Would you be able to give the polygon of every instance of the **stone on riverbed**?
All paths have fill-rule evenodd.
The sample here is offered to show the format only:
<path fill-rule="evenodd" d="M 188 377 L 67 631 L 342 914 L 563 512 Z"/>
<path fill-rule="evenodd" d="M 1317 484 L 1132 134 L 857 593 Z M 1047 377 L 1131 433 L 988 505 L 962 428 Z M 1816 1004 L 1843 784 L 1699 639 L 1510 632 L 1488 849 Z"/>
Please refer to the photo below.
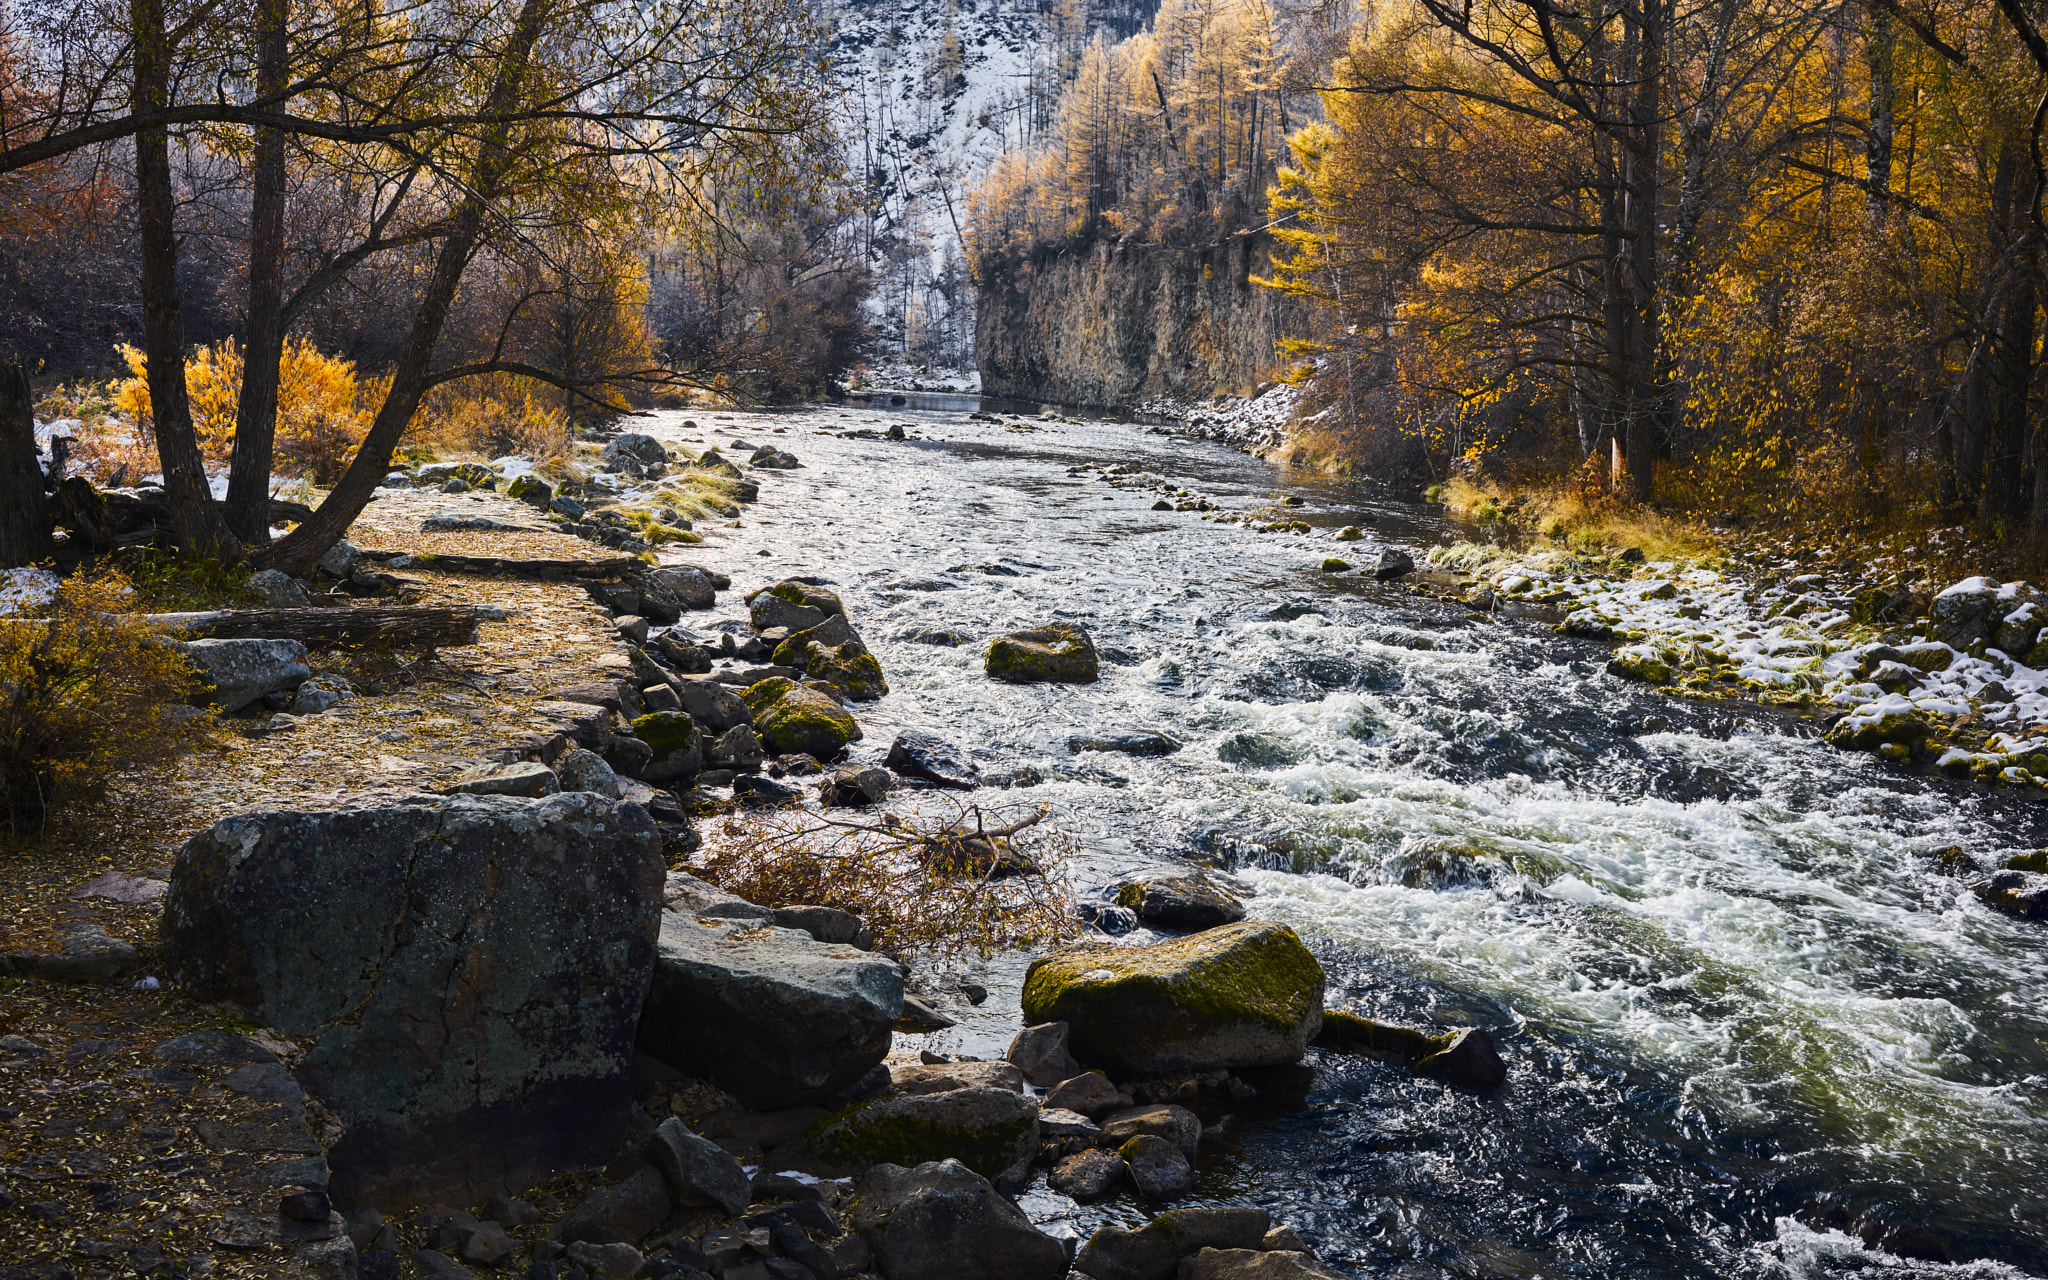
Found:
<path fill-rule="evenodd" d="M 1176 1280 L 1182 1261 L 1203 1249 L 1259 1249 L 1272 1221 L 1266 1210 L 1248 1207 L 1204 1207 L 1167 1210 L 1140 1229 L 1113 1225 L 1101 1227 L 1087 1240 L 1074 1260 L 1074 1270 L 1095 1280 Z"/>
<path fill-rule="evenodd" d="M 1089 1150 L 1064 1158 L 1048 1177 L 1048 1188 L 1081 1203 L 1091 1203 L 1106 1196 L 1124 1180 L 1127 1170 L 1120 1156 L 1111 1151 Z"/>
<path fill-rule="evenodd" d="M 1382 550 L 1374 571 L 1375 578 L 1381 581 L 1389 581 L 1413 572 L 1415 565 L 1413 559 L 1407 552 L 1392 547 Z"/>
<path fill-rule="evenodd" d="M 1117 886 L 1114 899 L 1117 905 L 1131 909 L 1147 924 L 1179 929 L 1206 929 L 1242 920 L 1246 914 L 1244 904 L 1198 870 L 1184 874 L 1134 879 Z"/>
<path fill-rule="evenodd" d="M 1070 1028 L 1068 1023 L 1056 1021 L 1028 1027 L 1014 1037 L 1006 1056 L 1032 1085 L 1049 1088 L 1081 1074 L 1080 1064 L 1076 1062 L 1069 1049 Z"/>
<path fill-rule="evenodd" d="M 1304 1252 L 1204 1248 L 1184 1260 L 1178 1273 L 1179 1280 L 1345 1280 L 1344 1275 L 1325 1266 Z"/>
<path fill-rule="evenodd" d="M 1163 756 L 1179 751 L 1179 744 L 1164 734 L 1153 732 L 1125 732 L 1084 734 L 1070 736 L 1067 741 L 1068 750 L 1077 753 L 1088 751 L 1127 754 L 1137 756 Z"/>
<path fill-rule="evenodd" d="M 1166 1139 L 1145 1133 L 1126 1142 L 1117 1150 L 1128 1168 L 1133 1183 L 1142 1195 L 1159 1200 L 1178 1199 L 1193 1189 L 1193 1171 L 1184 1152 Z"/>
<path fill-rule="evenodd" d="M 912 1165 L 953 1158 L 984 1176 L 994 1178 L 1036 1151 L 1039 1133 L 1037 1102 L 1010 1088 L 994 1085 L 869 1099 L 850 1106 L 817 1125 L 801 1141 L 805 1159 L 821 1170 L 849 1171 L 881 1163 Z"/>
<path fill-rule="evenodd" d="M 908 1168 L 884 1163 L 868 1170 L 856 1183 L 849 1213 L 853 1226 L 872 1241 L 881 1273 L 893 1280 L 1063 1280 L 1069 1269 L 1066 1249 L 1060 1242 L 1038 1230 L 1017 1206 L 997 1193 L 989 1182 L 956 1160 L 945 1160 Z"/>
<path fill-rule="evenodd" d="M 197 999 L 239 1001 L 271 1025 L 313 1042 L 297 1075 L 346 1126 L 329 1155 L 340 1202 L 402 1204 L 442 1198 L 463 1204 L 611 1154 L 630 1113 L 630 1051 L 653 964 L 663 876 L 661 836 L 642 807 L 578 791 L 531 801 L 496 796 L 391 794 L 352 810 L 251 812 L 223 820 L 191 840 L 177 858 L 161 924 L 168 972 Z"/>
<path fill-rule="evenodd" d="M 1173 1103 L 1126 1108 L 1108 1115 L 1101 1123 L 1101 1146 L 1119 1147 L 1134 1137 L 1149 1135 L 1159 1137 L 1171 1142 L 1187 1156 L 1192 1157 L 1197 1152 L 1202 1130 L 1201 1120 L 1192 1112 Z"/>
<path fill-rule="evenodd" d="M 208 638 L 173 645 L 195 667 L 205 684 L 205 699 L 225 713 L 236 712 L 267 695 L 293 689 L 310 678 L 304 643 L 286 639 L 234 639 Z"/>
<path fill-rule="evenodd" d="M 1075 622 L 1056 622 L 1040 627 L 1007 634 L 992 640 L 985 659 L 985 672 L 991 677 L 1013 683 L 1093 683 L 1100 677 L 1097 649 L 1087 630 Z"/>
<path fill-rule="evenodd" d="M 980 770 L 958 747 L 933 734 L 912 730 L 899 734 L 892 744 L 886 760 L 887 767 L 903 776 L 923 779 L 944 787 L 972 790 L 980 785 Z"/>
<path fill-rule="evenodd" d="M 662 916 L 655 972 L 638 1032 L 640 1050 L 684 1073 L 712 1081 L 753 1110 L 772 1110 L 816 1104 L 856 1081 L 887 1054 L 893 1026 L 903 1009 L 902 972 L 894 962 L 847 946 L 820 943 L 804 932 L 741 921 L 703 920 L 670 912 Z"/>
<path fill-rule="evenodd" d="M 848 743 L 863 737 L 856 720 L 829 697 L 778 675 L 755 683 L 742 694 L 763 743 L 777 755 L 800 753 L 825 761 L 836 757 Z"/>
<path fill-rule="evenodd" d="M 1021 995 L 1024 1017 L 1032 1023 L 1067 1021 L 1074 1053 L 1081 1061 L 1138 1074 L 1298 1062 L 1321 1022 L 1325 974 L 1291 927 L 1254 920 L 1142 947 L 1087 944 L 1040 957 L 1031 964 Z"/>

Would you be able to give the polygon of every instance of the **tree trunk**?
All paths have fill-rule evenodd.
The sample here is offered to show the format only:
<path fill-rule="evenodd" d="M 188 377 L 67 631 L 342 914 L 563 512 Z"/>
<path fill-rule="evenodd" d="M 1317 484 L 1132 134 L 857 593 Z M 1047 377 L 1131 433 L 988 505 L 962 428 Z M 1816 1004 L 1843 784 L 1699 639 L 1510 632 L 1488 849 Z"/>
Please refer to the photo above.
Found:
<path fill-rule="evenodd" d="M 255 134 L 244 359 L 226 507 L 227 524 L 245 546 L 261 546 L 269 541 L 268 498 L 273 467 L 280 367 L 284 339 L 282 281 L 286 192 L 286 136 L 280 129 L 258 128 Z M 267 103 L 285 88 L 289 0 L 260 0 L 257 22 L 258 56 L 257 93 Z M 283 110 L 283 102 L 273 102 L 269 109 Z"/>
<path fill-rule="evenodd" d="M 213 500 L 191 415 L 186 378 L 177 285 L 176 203 L 166 129 L 150 128 L 135 133 L 136 200 L 140 237 L 140 288 L 152 421 L 173 523 L 187 551 L 236 561 L 242 550 Z M 135 46 L 131 109 L 142 114 L 162 109 L 168 102 L 172 60 L 162 0 L 130 0 L 130 17 Z"/>
<path fill-rule="evenodd" d="M 1630 331 L 1623 374 L 1628 411 L 1625 447 L 1629 488 L 1636 501 L 1649 501 L 1654 483 L 1657 437 L 1666 406 L 1660 377 L 1661 327 L 1658 269 L 1661 133 L 1664 22 L 1663 7 L 1669 0 L 1641 0 L 1636 36 L 1636 83 L 1631 109 L 1631 135 L 1622 149 L 1627 193 L 1626 225 L 1630 233 L 1625 306 L 1629 313 Z"/>
<path fill-rule="evenodd" d="M 344 535 L 388 473 L 390 459 L 428 387 L 430 369 L 438 339 L 482 229 L 485 214 L 511 165 L 509 124 L 493 124 L 481 143 L 467 179 L 465 199 L 451 218 L 449 236 L 443 241 L 384 402 L 344 476 L 309 520 L 252 557 L 260 563 L 298 576 L 307 573 L 320 556 Z M 525 0 L 499 66 L 493 90 L 481 114 L 488 118 L 509 113 L 517 101 L 532 53 L 548 14 L 551 0 Z"/>
<path fill-rule="evenodd" d="M 1865 190 L 1866 219 L 1873 228 L 1883 229 L 1889 220 L 1895 131 L 1894 37 L 1892 13 L 1880 3 L 1869 3 L 1867 16 L 1866 51 L 1869 91 L 1868 128 L 1866 135 L 1867 184 Z"/>
<path fill-rule="evenodd" d="M 0 365 L 0 569 L 31 565 L 52 558 L 54 549 L 44 487 L 45 481 L 34 436 L 33 399 L 25 368 L 17 364 Z"/>
<path fill-rule="evenodd" d="M 195 638 L 253 638 L 298 640 L 310 647 L 371 644 L 414 649 L 475 644 L 481 610 L 474 606 L 417 607 L 361 605 L 355 606 L 220 611 L 151 615 L 147 620 L 151 626 L 168 633 Z"/>

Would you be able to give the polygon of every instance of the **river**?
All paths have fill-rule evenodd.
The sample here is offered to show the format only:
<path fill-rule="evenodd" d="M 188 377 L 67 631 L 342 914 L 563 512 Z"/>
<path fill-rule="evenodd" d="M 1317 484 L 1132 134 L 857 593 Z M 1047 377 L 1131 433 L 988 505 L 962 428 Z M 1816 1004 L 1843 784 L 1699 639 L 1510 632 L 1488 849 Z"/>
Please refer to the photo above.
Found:
<path fill-rule="evenodd" d="M 1075 883 L 1085 898 L 1129 871 L 1201 858 L 1250 885 L 1252 914 L 1293 924 L 1327 966 L 1329 1006 L 1423 1026 L 1484 1025 L 1499 1039 L 1511 1078 L 1493 1097 L 1462 1093 L 1390 1063 L 1311 1052 L 1314 1075 L 1298 1105 L 1236 1117 L 1199 1161 L 1198 1201 L 1259 1203 L 1296 1227 L 1328 1263 L 1360 1277 L 1569 1277 L 2048 1276 L 2048 933 L 1988 911 L 1927 856 L 1955 844 L 1986 859 L 2043 845 L 2043 805 L 1957 783 L 1905 775 L 1817 742 L 1813 722 L 1771 711 L 1674 703 L 1604 673 L 1605 650 L 1530 619 L 1486 622 L 1358 575 L 1322 575 L 1321 557 L 1375 550 L 1150 510 L 1157 494 L 1079 468 L 1125 462 L 1237 511 L 1300 498 L 1286 513 L 1322 530 L 1371 520 L 1373 536 L 1420 549 L 1458 535 L 1425 509 L 1127 422 L 975 421 L 973 399 L 918 397 L 903 406 L 762 414 L 658 413 L 633 427 L 689 446 L 773 443 L 800 456 L 804 469 L 760 475 L 762 500 L 691 556 L 729 571 L 742 591 L 799 573 L 831 581 L 894 689 L 859 712 L 867 735 L 856 756 L 879 758 L 899 729 L 926 728 L 967 747 L 988 772 L 1036 766 L 1048 781 L 1031 792 L 1083 846 Z M 1082 621 L 1102 646 L 1103 678 L 1093 686 L 1008 686 L 980 672 L 988 636 L 1057 619 Z M 928 1039 L 940 1051 L 997 1056 L 1015 1030 L 1022 959 L 1003 956 L 976 970 L 995 993 L 975 1018 Z M 1039 1186 L 1022 1203 L 1049 1230 L 1070 1234 L 1145 1216 L 1127 1200 L 1079 1208 Z M 1069 752 L 1065 739 L 1081 730 L 1159 730 L 1185 745 L 1162 759 Z M 1958 1263 L 1919 1262 L 1865 1249 L 1844 1227 L 1876 1219 L 1901 1242 L 1928 1232 Z M 956 648 L 907 641 L 911 633 L 943 627 L 970 638 Z M 898 423 L 909 440 L 840 438 Z"/>

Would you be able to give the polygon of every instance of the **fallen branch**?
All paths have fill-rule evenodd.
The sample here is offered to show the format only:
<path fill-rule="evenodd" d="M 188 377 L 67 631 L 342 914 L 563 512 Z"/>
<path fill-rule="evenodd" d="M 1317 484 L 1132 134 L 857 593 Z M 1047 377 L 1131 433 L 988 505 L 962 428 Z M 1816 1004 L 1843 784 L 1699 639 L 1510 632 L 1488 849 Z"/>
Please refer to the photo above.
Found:
<path fill-rule="evenodd" d="M 608 557 L 600 560 L 578 559 L 519 559 L 439 553 L 407 553 L 380 551 L 363 551 L 364 558 L 388 561 L 404 556 L 412 567 L 450 572 L 499 573 L 545 579 L 569 577 L 613 577 L 644 563 L 635 556 Z"/>
<path fill-rule="evenodd" d="M 232 610 L 150 615 L 148 624 L 165 633 L 192 638 L 252 638 L 297 640 L 312 648 L 380 643 L 398 649 L 428 649 L 475 644 L 481 610 L 474 606 L 418 607 L 381 606 Z"/>

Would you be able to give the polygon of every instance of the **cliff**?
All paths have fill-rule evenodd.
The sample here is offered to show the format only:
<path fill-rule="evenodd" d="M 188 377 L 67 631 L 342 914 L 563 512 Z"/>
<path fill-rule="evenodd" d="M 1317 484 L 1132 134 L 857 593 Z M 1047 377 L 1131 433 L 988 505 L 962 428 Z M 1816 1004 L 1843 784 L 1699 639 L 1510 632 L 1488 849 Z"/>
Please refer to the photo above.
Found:
<path fill-rule="evenodd" d="M 1299 309 L 1282 296 L 1252 284 L 1249 277 L 1266 269 L 1272 240 L 1261 233 L 1239 233 L 1195 249 L 1102 242 L 1015 259 L 983 260 L 980 271 L 975 354 L 986 396 L 1121 407 L 1161 396 L 1205 397 L 1223 390 L 1242 394 L 1282 364 L 1275 346 L 1282 336 L 1301 333 Z"/>

